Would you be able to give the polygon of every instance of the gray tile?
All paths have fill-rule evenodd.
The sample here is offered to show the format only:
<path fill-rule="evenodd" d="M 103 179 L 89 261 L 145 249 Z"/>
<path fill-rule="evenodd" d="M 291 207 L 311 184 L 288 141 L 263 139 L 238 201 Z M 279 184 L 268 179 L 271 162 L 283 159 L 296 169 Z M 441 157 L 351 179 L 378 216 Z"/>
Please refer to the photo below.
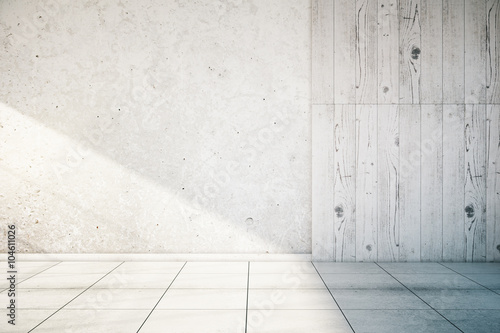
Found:
<path fill-rule="evenodd" d="M 500 289 L 500 274 L 463 274 L 466 276 L 476 282 L 490 289 Z"/>
<path fill-rule="evenodd" d="M 430 309 L 428 306 L 412 293 L 406 289 L 402 290 L 368 290 L 370 289 L 356 290 L 332 289 L 332 293 L 339 305 L 341 309 L 371 309 L 375 310 L 380 309 L 396 310 L 411 309 Z"/>
<path fill-rule="evenodd" d="M 433 310 L 344 310 L 344 313 L 356 333 L 442 333 L 461 332 L 441 316 Z"/>
<path fill-rule="evenodd" d="M 313 274 L 299 274 L 286 273 L 282 274 L 250 274 L 249 288 L 264 289 L 270 288 L 275 289 L 279 288 L 298 289 L 326 289 L 324 284 L 320 277 L 317 273 Z"/>
<path fill-rule="evenodd" d="M 445 266 L 459 273 L 500 273 L 500 263 L 441 263 Z"/>
<path fill-rule="evenodd" d="M 60 308 L 84 291 L 86 289 L 17 289 L 15 297 L 16 303 L 16 307 L 19 309 L 51 309 L 56 310 Z M 7 292 L 2 292 L 0 295 L 1 304 L 7 304 L 10 300 Z"/>
<path fill-rule="evenodd" d="M 282 273 L 303 274 L 317 274 L 315 267 L 313 266 L 311 262 L 250 262 L 250 274 L 263 274 L 267 273 L 274 274 Z"/>
<path fill-rule="evenodd" d="M 438 311 L 459 328 L 465 333 L 490 333 L 499 331 L 500 323 L 500 311 L 496 310 L 440 310 Z"/>
<path fill-rule="evenodd" d="M 385 273 L 377 264 L 373 263 L 348 263 L 326 262 L 314 262 L 314 264 L 320 274 L 327 273 L 339 273 L 364 274 L 381 273 Z"/>
<path fill-rule="evenodd" d="M 456 273 L 448 268 L 438 263 L 379 263 L 379 265 L 390 273 L 393 274 L 403 273 L 407 274 L 428 273 L 426 274 L 445 273 Z"/>
<path fill-rule="evenodd" d="M 109 332 L 132 333 L 136 333 L 138 329 L 151 310 L 111 310 L 105 309 L 95 310 L 97 309 L 85 310 L 81 309 L 77 310 L 70 310 L 62 309 L 47 320 L 33 331 L 39 333 L 69 332 L 74 333 L 94 333 Z"/>
<path fill-rule="evenodd" d="M 321 274 L 325 282 L 329 289 L 394 289 L 399 290 L 406 289 L 402 285 L 389 275 L 385 273 L 383 274 Z"/>
<path fill-rule="evenodd" d="M 458 290 L 416 290 L 415 293 L 431 306 L 436 309 L 500 309 L 500 295 L 494 293 L 488 290 Z"/>
<path fill-rule="evenodd" d="M 288 310 L 292 309 L 309 310 L 339 310 L 334 300 L 327 289 L 323 289 L 250 289 L 248 295 L 248 308 L 253 309 L 266 311 L 272 309 L 279 309 Z"/>
<path fill-rule="evenodd" d="M 208 274 L 212 273 L 219 274 L 225 274 L 229 273 L 238 274 L 248 274 L 248 262 L 187 262 L 182 271 L 182 274 Z"/>
<path fill-rule="evenodd" d="M 394 274 L 392 275 L 410 289 L 428 289 L 433 290 L 440 289 L 485 289 L 478 284 L 458 274 Z"/>
<path fill-rule="evenodd" d="M 249 310 L 247 324 L 248 328 L 247 333 L 302 333 L 306 332 L 323 333 L 353 333 L 349 325 L 339 310 L 273 310 L 269 311 L 255 310 Z M 233 328 L 233 332 L 237 332 Z"/>
<path fill-rule="evenodd" d="M 17 309 L 16 314 L 16 318 L 15 325 L 12 325 L 7 322 L 8 317 L 6 316 L 0 320 L 0 332 L 19 333 L 25 333 L 29 331 L 56 311 L 55 310 L 43 309 Z M 4 317 L 3 313 L 1 317 Z"/>
<path fill-rule="evenodd" d="M 245 310 L 155 310 L 141 328 L 140 333 L 175 332 L 183 333 L 185 332 L 224 333 L 245 332 Z"/>

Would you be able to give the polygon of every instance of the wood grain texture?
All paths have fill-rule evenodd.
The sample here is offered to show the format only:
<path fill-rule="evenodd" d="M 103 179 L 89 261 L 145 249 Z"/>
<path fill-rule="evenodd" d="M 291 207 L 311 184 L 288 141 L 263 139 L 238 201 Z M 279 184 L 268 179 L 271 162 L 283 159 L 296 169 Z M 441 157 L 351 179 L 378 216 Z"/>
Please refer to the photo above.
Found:
<path fill-rule="evenodd" d="M 373 105 L 358 105 L 356 108 L 356 217 L 356 261 L 377 261 L 377 255 L 377 190 L 377 106 Z"/>
<path fill-rule="evenodd" d="M 401 105 L 399 112 L 400 123 L 399 146 L 400 158 L 399 181 L 399 205 L 400 219 L 399 238 L 400 242 L 399 251 L 399 261 L 420 261 L 420 173 L 421 169 L 420 136 L 420 105 Z"/>
<path fill-rule="evenodd" d="M 487 111 L 487 130 L 486 134 L 487 142 L 487 201 L 486 211 L 487 217 L 487 244 L 486 261 L 500 261 L 500 105 L 489 105 Z"/>
<path fill-rule="evenodd" d="M 443 68 L 442 49 L 442 0 L 421 1 L 421 92 L 421 103 L 442 103 Z"/>
<path fill-rule="evenodd" d="M 485 105 L 466 105 L 465 110 L 465 194 L 464 204 L 466 245 L 466 261 L 486 261 L 486 255 L 486 164 L 486 110 Z"/>
<path fill-rule="evenodd" d="M 356 48 L 356 2 L 351 0 L 336 0 L 334 16 L 335 24 L 335 39 L 334 37 L 335 57 L 334 61 L 335 67 L 335 95 L 334 99 L 336 104 L 354 104 L 356 100 L 355 78 Z"/>
<path fill-rule="evenodd" d="M 333 10 L 334 0 L 313 0 L 312 3 L 312 104 L 333 104 L 334 100 L 334 39 L 334 29 Z"/>
<path fill-rule="evenodd" d="M 399 31 L 398 8 L 398 2 L 395 0 L 379 0 L 378 11 L 378 57 L 378 104 L 393 104 L 398 103 L 399 99 Z"/>
<path fill-rule="evenodd" d="M 443 176 L 442 153 L 442 105 L 421 105 L 421 213 L 421 261 L 438 261 L 442 259 L 442 223 L 443 219 L 442 210 L 442 184 Z"/>
<path fill-rule="evenodd" d="M 356 197 L 355 193 L 356 187 L 356 143 L 356 109 L 354 105 L 336 105 L 335 109 L 334 124 L 334 159 L 335 167 L 334 190 L 334 220 L 335 242 L 335 261 L 355 261 L 356 257 Z"/>
<path fill-rule="evenodd" d="M 464 65 L 465 57 L 464 40 L 465 36 L 464 23 L 465 4 L 464 0 L 443 0 L 443 74 L 444 78 L 443 83 L 443 103 L 464 103 L 465 90 L 465 78 Z"/>
<path fill-rule="evenodd" d="M 401 0 L 400 3 L 399 25 L 400 29 L 400 42 L 399 40 L 400 55 L 399 102 L 412 104 L 420 102 L 420 55 L 421 51 L 420 40 L 420 0 Z"/>
<path fill-rule="evenodd" d="M 333 183 L 334 177 L 333 154 L 334 150 L 333 143 L 333 127 L 334 107 L 331 105 L 313 105 L 312 110 L 312 219 L 312 256 L 314 260 L 321 261 L 329 261 L 334 260 L 334 226 L 333 203 Z"/>
<path fill-rule="evenodd" d="M 465 106 L 461 104 L 450 105 L 443 105 L 443 260 L 448 261 L 465 261 L 466 249 L 465 244 L 464 221 L 464 176 L 465 172 L 464 163 L 465 145 L 464 134 L 465 126 L 464 122 L 465 112 Z"/>
<path fill-rule="evenodd" d="M 486 49 L 485 45 L 486 37 L 486 0 L 466 0 L 465 3 L 465 89 L 465 103 L 476 104 L 486 102 Z"/>
<path fill-rule="evenodd" d="M 356 60 L 355 68 L 356 80 L 356 103 L 361 104 L 377 104 L 377 99 L 378 84 L 377 77 L 377 24 L 378 0 L 358 0 L 356 3 Z"/>
<path fill-rule="evenodd" d="M 379 105 L 378 110 L 378 143 L 378 219 L 378 261 L 396 261 L 399 257 L 399 149 L 399 111 L 397 105 Z"/>
<path fill-rule="evenodd" d="M 500 103 L 500 0 L 487 0 L 486 43 L 486 53 L 487 59 L 486 76 L 486 85 L 487 103 Z"/>

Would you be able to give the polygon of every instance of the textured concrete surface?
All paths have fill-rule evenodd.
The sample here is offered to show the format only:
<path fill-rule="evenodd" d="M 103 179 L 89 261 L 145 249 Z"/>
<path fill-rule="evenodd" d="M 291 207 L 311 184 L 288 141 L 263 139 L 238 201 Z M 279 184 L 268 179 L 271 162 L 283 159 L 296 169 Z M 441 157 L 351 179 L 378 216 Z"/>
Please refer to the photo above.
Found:
<path fill-rule="evenodd" d="M 307 253 L 311 252 L 310 49 L 310 2 L 306 0 L 160 1 L 81 1 L 0 1 L 0 31 L 2 38 L 0 57 L 0 224 L 5 238 L 7 224 L 15 223 L 18 229 L 17 241 L 20 252 L 87 253 L 118 252 L 154 253 Z"/>

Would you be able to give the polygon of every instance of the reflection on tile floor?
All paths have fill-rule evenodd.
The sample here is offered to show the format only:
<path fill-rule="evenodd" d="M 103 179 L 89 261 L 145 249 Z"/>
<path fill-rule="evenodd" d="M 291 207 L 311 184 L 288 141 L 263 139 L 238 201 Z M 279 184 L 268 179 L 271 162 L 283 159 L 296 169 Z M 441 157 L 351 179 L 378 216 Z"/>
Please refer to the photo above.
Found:
<path fill-rule="evenodd" d="M 500 263 L 330 263 L 290 262 L 20 262 L 16 290 L 16 326 L 7 324 L 8 284 L 5 268 L 0 288 L 0 303 L 5 310 L 0 323 L 0 332 L 163 332 L 185 333 L 199 332 L 258 333 L 285 332 L 290 333 L 314 332 L 318 333 L 337 332 L 412 332 L 495 332 L 500 326 Z M 6 262 L 0 262 L 1 267 L 6 267 Z"/>

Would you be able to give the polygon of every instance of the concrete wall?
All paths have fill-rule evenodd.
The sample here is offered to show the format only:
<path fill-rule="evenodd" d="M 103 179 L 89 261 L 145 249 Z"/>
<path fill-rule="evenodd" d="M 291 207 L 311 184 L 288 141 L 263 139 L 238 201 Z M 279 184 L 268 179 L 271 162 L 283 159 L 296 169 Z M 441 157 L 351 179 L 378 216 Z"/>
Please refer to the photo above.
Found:
<path fill-rule="evenodd" d="M 289 0 L 117 1 L 20 0 L 0 2 L 0 26 L 2 41 L 0 56 L 0 227 L 5 238 L 8 224 L 16 224 L 19 251 L 29 253 L 311 253 L 311 165 L 310 58 L 311 10 L 309 0 Z"/>

